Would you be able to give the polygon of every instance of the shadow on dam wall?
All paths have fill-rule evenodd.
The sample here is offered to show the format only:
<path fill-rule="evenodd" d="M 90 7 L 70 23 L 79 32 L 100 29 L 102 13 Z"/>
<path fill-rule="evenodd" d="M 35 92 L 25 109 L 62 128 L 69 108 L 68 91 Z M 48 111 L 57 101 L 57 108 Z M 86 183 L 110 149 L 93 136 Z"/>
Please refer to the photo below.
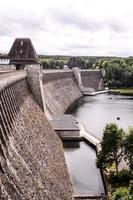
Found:
<path fill-rule="evenodd" d="M 68 173 L 67 167 L 65 162 L 64 153 L 61 141 L 54 131 L 43 112 L 41 108 L 37 103 L 30 89 L 27 81 L 27 77 L 26 72 L 0 81 L 0 151 L 0 199 L 3 200 L 7 199 L 28 200 L 38 199 L 39 200 L 58 200 L 56 199 L 64 200 L 68 200 L 72 199 L 73 192 Z"/>

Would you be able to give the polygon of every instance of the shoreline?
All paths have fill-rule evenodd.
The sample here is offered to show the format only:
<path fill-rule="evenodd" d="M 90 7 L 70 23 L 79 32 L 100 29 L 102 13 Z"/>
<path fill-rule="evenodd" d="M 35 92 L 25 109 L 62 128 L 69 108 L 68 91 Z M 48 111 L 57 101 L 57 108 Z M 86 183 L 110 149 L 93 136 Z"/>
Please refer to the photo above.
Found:
<path fill-rule="evenodd" d="M 133 96 L 133 88 L 122 88 L 118 89 L 109 89 L 108 93 L 111 94 L 119 95 L 126 96 Z"/>

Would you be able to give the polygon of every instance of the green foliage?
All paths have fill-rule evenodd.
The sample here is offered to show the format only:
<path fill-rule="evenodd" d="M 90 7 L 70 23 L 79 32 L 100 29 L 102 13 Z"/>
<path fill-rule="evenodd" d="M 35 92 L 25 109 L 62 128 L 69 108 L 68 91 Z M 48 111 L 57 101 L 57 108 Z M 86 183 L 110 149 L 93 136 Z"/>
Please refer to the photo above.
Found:
<path fill-rule="evenodd" d="M 133 85 L 133 58 L 126 59 L 122 58 L 124 59 L 112 59 L 109 61 L 103 62 L 102 67 L 106 69 L 106 80 L 108 87 L 112 88 L 127 87 L 132 87 Z M 132 59 L 132 63 L 131 61 Z"/>
<path fill-rule="evenodd" d="M 78 56 L 76 58 L 80 64 L 79 68 L 80 67 L 83 69 L 102 69 L 102 68 L 106 70 L 106 75 L 105 79 L 106 85 L 110 88 L 130 87 L 133 87 L 133 57 L 124 58 L 118 57 L 104 57 L 84 56 Z M 64 65 L 67 65 L 71 57 L 69 56 L 53 56 L 45 55 L 47 56 L 39 55 L 40 58 L 44 69 L 50 69 L 63 68 Z"/>
<path fill-rule="evenodd" d="M 107 124 L 104 130 L 101 145 L 101 151 L 98 153 L 97 158 L 97 165 L 103 169 L 110 169 L 110 172 L 108 175 L 110 184 L 111 184 L 113 193 L 112 194 L 112 200 L 132 200 L 133 198 L 133 128 L 129 128 L 128 134 L 125 134 L 122 129 L 118 128 L 118 126 L 114 123 L 109 123 L 111 124 Z M 118 170 L 118 166 L 120 162 L 121 162 L 124 157 L 128 165 L 127 168 L 120 171 Z M 114 170 L 113 166 L 115 166 L 115 170 Z"/>
<path fill-rule="evenodd" d="M 118 166 L 121 161 L 123 157 L 123 140 L 124 134 L 123 130 L 118 128 L 118 126 L 114 123 L 109 123 L 111 124 L 107 124 L 104 130 L 103 135 L 102 141 L 101 144 L 101 151 L 98 153 L 97 158 L 97 162 L 98 166 L 103 168 L 110 167 L 115 162 L 116 172 L 118 172 Z"/>
<path fill-rule="evenodd" d="M 125 158 L 128 162 L 130 169 L 130 170 L 133 174 L 133 128 L 131 128 L 130 127 L 129 132 L 125 137 L 124 146 L 125 154 Z"/>
<path fill-rule="evenodd" d="M 133 181 L 131 181 L 129 187 L 120 187 L 115 189 L 112 195 L 112 200 L 133 200 Z"/>
<path fill-rule="evenodd" d="M 109 181 L 113 187 L 115 186 L 119 187 L 117 186 L 129 186 L 129 184 L 133 177 L 132 175 L 128 170 L 124 169 L 122 170 L 116 174 L 117 173 L 111 173 L 109 177 Z"/>
<path fill-rule="evenodd" d="M 41 61 L 43 68 L 44 69 L 62 69 L 64 65 L 65 65 L 69 62 L 67 61 L 71 58 L 68 56 L 54 56 L 44 55 L 46 56 L 40 55 L 39 57 Z"/>
<path fill-rule="evenodd" d="M 62 69 L 64 65 L 65 64 L 61 61 L 55 60 L 50 60 L 48 61 L 42 61 L 43 70 L 44 69 Z"/>
<path fill-rule="evenodd" d="M 109 91 L 115 94 L 126 95 L 128 95 L 133 96 L 133 88 L 119 88 L 115 89 L 112 89 Z"/>
<path fill-rule="evenodd" d="M 130 194 L 133 195 L 133 180 L 131 180 L 130 183 Z"/>
<path fill-rule="evenodd" d="M 112 200 L 132 200 L 133 198 L 132 193 L 131 195 L 129 189 L 124 187 L 121 187 L 117 189 L 116 190 L 114 193 L 113 191 Z"/>

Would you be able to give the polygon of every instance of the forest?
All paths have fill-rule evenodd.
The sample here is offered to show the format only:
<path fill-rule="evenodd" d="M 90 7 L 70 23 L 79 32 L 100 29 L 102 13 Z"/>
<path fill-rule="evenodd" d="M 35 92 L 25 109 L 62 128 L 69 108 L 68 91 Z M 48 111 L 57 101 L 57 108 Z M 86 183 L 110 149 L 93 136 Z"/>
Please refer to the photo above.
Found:
<path fill-rule="evenodd" d="M 80 68 L 83 69 L 105 69 L 106 72 L 105 81 L 106 86 L 110 88 L 132 88 L 133 86 L 133 57 L 104 57 L 84 56 L 78 56 L 80 57 L 75 57 L 77 61 Z M 43 69 L 61 69 L 65 66 L 63 65 L 68 65 L 68 63 L 71 57 L 69 56 L 48 56 L 40 55 L 40 58 L 42 63 Z"/>

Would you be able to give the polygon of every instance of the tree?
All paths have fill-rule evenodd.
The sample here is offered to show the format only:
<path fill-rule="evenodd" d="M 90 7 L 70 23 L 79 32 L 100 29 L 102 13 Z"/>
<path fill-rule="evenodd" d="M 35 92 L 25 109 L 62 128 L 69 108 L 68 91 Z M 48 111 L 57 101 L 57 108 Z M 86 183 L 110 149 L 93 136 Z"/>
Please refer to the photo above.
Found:
<path fill-rule="evenodd" d="M 133 180 L 131 180 L 130 183 L 130 193 L 133 197 Z"/>
<path fill-rule="evenodd" d="M 130 193 L 128 188 L 121 187 L 117 189 L 116 190 L 113 194 L 112 199 L 115 200 L 132 200 L 133 198 L 133 197 Z"/>
<path fill-rule="evenodd" d="M 120 187 L 115 190 L 112 195 L 112 200 L 132 200 L 133 198 L 133 183 L 131 180 L 129 187 Z"/>
<path fill-rule="evenodd" d="M 114 123 L 109 123 L 111 124 L 107 124 L 104 130 L 103 135 L 102 141 L 101 144 L 101 150 L 98 154 L 97 159 L 98 166 L 104 168 L 112 166 L 112 164 L 115 164 L 116 171 L 118 174 L 118 166 L 121 161 L 123 157 L 123 140 L 124 134 L 123 130 L 118 128 L 118 126 Z"/>
<path fill-rule="evenodd" d="M 130 127 L 129 132 L 125 137 L 124 146 L 125 159 L 128 161 L 129 167 L 131 172 L 133 172 L 133 128 L 131 128 Z"/>

